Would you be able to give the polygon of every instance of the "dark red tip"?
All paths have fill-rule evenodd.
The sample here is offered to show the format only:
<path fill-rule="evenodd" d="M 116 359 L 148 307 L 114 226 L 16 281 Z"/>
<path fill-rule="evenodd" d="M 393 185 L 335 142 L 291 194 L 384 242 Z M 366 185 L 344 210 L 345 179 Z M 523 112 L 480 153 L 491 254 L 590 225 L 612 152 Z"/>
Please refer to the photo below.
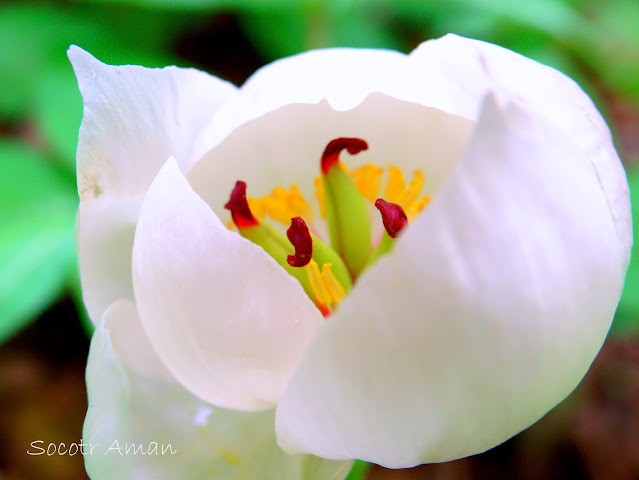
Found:
<path fill-rule="evenodd" d="M 368 145 L 366 141 L 358 138 L 351 138 L 341 137 L 330 141 L 326 147 L 322 156 L 321 163 L 321 167 L 322 173 L 326 174 L 333 165 L 339 162 L 339 156 L 342 150 L 346 149 L 352 156 L 360 152 L 368 149 Z"/>
<path fill-rule="evenodd" d="M 287 237 L 295 249 L 295 254 L 286 256 L 288 264 L 294 267 L 304 267 L 309 263 L 312 257 L 312 238 L 307 226 L 301 217 L 295 217 L 291 219 L 291 225 L 287 231 Z"/>
<path fill-rule="evenodd" d="M 408 221 L 407 217 L 402 207 L 399 205 L 391 203 L 380 198 L 375 201 L 375 206 L 381 213 L 383 224 L 388 234 L 391 238 L 395 238 L 402 229 L 407 225 Z"/>
<path fill-rule="evenodd" d="M 258 225 L 259 223 L 252 213 L 248 204 L 246 193 L 246 182 L 238 180 L 232 192 L 231 193 L 229 201 L 225 204 L 225 208 L 231 211 L 232 218 L 235 224 L 239 229 L 248 227 Z"/>

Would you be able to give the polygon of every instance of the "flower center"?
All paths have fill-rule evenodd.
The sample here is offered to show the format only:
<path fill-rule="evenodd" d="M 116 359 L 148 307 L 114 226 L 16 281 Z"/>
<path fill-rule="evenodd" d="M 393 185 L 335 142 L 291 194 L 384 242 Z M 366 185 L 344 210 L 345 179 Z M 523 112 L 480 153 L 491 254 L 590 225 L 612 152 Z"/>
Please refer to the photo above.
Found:
<path fill-rule="evenodd" d="M 314 210 L 295 183 L 287 190 L 279 186 L 263 197 L 246 197 L 246 182 L 238 180 L 225 207 L 230 210 L 231 220 L 226 224 L 230 228 L 236 227 L 241 235 L 261 247 L 293 276 L 297 279 L 325 317 L 332 313 L 364 270 L 382 256 L 390 251 L 403 228 L 426 206 L 430 199 L 428 195 L 421 196 L 424 180 L 424 173 L 417 169 L 407 186 L 402 170 L 392 165 L 388 167 L 386 185 L 380 198 L 384 169 L 372 164 L 365 164 L 351 172 L 339 158 L 344 149 L 353 156 L 368 149 L 368 143 L 362 139 L 340 137 L 329 142 L 322 155 L 320 165 L 321 174 L 315 178 L 315 192 L 320 216 L 327 224 L 331 247 L 327 244 L 306 225 L 315 225 Z M 373 245 L 371 232 L 370 203 L 379 210 L 384 228 L 381 238 Z M 289 227 L 286 233 L 270 224 L 269 219 Z"/>

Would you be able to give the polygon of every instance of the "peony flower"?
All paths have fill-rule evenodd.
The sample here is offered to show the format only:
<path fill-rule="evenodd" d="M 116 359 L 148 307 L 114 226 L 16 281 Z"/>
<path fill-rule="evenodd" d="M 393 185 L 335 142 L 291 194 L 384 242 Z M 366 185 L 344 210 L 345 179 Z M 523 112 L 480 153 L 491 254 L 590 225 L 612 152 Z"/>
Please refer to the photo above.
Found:
<path fill-rule="evenodd" d="M 106 66 L 75 46 L 69 52 L 85 103 L 78 148 L 78 249 L 86 306 L 96 326 L 87 369 L 89 403 L 83 438 L 105 450 L 114 444 L 170 444 L 178 453 L 161 455 L 121 455 L 116 451 L 85 456 L 91 478 L 213 478 L 342 479 L 355 458 L 394 468 L 455 459 L 488 450 L 531 425 L 575 389 L 603 343 L 620 296 L 632 241 L 627 183 L 607 126 L 583 90 L 563 74 L 500 47 L 452 35 L 422 44 L 409 55 L 380 50 L 333 49 L 313 51 L 276 62 L 259 70 L 240 88 L 193 69 Z"/>

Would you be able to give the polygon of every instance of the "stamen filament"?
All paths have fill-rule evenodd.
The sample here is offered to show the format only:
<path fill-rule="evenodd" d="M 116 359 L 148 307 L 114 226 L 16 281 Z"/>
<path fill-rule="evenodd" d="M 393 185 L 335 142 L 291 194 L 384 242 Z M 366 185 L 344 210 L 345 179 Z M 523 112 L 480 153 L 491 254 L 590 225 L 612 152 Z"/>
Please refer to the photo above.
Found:
<path fill-rule="evenodd" d="M 317 263 L 313 259 L 304 268 L 317 303 L 325 307 L 330 307 L 332 304 L 332 297 L 323 279 Z"/>
<path fill-rule="evenodd" d="M 287 257 L 288 266 L 297 267 L 303 267 L 307 282 L 311 291 L 311 297 L 322 312 L 329 312 L 346 296 L 346 290 L 351 288 L 351 280 L 347 268 L 334 250 L 329 247 L 315 236 L 310 233 L 302 217 L 291 218 L 291 225 L 287 231 L 287 237 L 295 249 L 295 254 Z M 333 273 L 333 265 L 337 266 Z M 321 272 L 318 265 L 322 265 Z"/>
<path fill-rule="evenodd" d="M 315 195 L 319 206 L 320 214 L 322 218 L 326 219 L 327 215 L 325 201 L 325 195 L 323 181 L 321 176 L 317 176 L 314 180 L 315 190 Z"/>
<path fill-rule="evenodd" d="M 334 303 L 337 304 L 342 301 L 346 294 L 342 285 L 338 281 L 334 275 L 331 268 L 332 264 L 328 263 L 323 265 L 321 274 L 325 285 L 327 288 Z"/>

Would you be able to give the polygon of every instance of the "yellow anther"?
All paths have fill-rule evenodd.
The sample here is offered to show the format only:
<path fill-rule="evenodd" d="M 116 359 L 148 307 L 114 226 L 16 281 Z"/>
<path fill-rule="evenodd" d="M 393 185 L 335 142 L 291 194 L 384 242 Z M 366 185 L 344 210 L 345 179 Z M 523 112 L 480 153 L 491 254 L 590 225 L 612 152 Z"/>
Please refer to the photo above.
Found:
<path fill-rule="evenodd" d="M 235 230 L 235 224 L 232 218 L 225 222 L 225 226 L 230 230 Z"/>
<path fill-rule="evenodd" d="M 260 198 L 250 197 L 248 199 L 249 206 L 254 216 L 261 219 L 267 215 L 273 219 L 285 225 L 290 224 L 290 219 L 297 216 L 301 216 L 312 222 L 313 216 L 313 212 L 311 207 L 305 199 L 297 185 L 293 184 L 288 191 L 281 187 L 277 187 L 272 190 L 271 194 Z"/>
<path fill-rule="evenodd" d="M 321 217 L 325 219 L 326 217 L 326 209 L 323 182 L 321 176 L 317 176 L 314 180 L 315 188 L 315 194 L 319 207 Z"/>
<path fill-rule="evenodd" d="M 397 167 L 391 165 L 388 169 L 388 181 L 385 189 L 383 198 L 388 201 L 402 206 L 410 222 L 427 205 L 430 200 L 430 196 L 426 195 L 420 198 L 418 198 L 424 185 L 424 181 L 425 177 L 423 171 L 419 169 L 415 170 L 410 184 L 406 187 L 404 177 L 402 171 Z"/>
<path fill-rule="evenodd" d="M 424 175 L 423 171 L 418 169 L 419 170 L 415 170 L 413 178 L 409 185 L 406 189 L 402 195 L 398 204 L 405 206 L 412 204 L 417 198 L 422 189 L 424 182 Z"/>
<path fill-rule="evenodd" d="M 375 202 L 378 197 L 378 195 L 381 185 L 381 177 L 383 173 L 383 169 L 372 164 L 366 164 L 354 170 L 351 175 L 355 185 L 361 195 L 371 202 Z"/>
<path fill-rule="evenodd" d="M 405 180 L 402 171 L 398 167 L 390 165 L 388 169 L 388 174 L 389 174 L 387 183 L 383 197 L 386 201 L 399 204 L 399 202 L 405 190 Z"/>
<path fill-rule="evenodd" d="M 337 304 L 346 296 L 346 292 L 342 286 L 338 281 L 333 273 L 331 268 L 333 264 L 327 263 L 323 265 L 321 274 L 323 281 L 327 288 L 334 303 Z"/>
<path fill-rule="evenodd" d="M 291 208 L 294 212 L 298 212 L 293 216 L 302 216 L 312 222 L 314 216 L 312 208 L 306 200 L 296 184 L 292 184 L 290 188 L 290 192 L 288 197 L 288 201 Z"/>
<path fill-rule="evenodd" d="M 313 259 L 304 267 L 316 301 L 320 305 L 329 309 L 333 301 L 331 295 L 323 279 L 317 263 Z"/>
<path fill-rule="evenodd" d="M 338 303 L 346 296 L 346 292 L 335 276 L 332 271 L 332 263 L 327 263 L 323 264 L 321 271 L 316 261 L 312 259 L 304 268 L 308 279 L 312 289 L 315 303 L 327 310 L 331 312 Z"/>
<path fill-rule="evenodd" d="M 249 207 L 253 215 L 257 218 L 262 218 L 266 215 L 266 210 L 262 199 L 254 197 L 248 197 L 247 202 L 248 200 Z"/>
<path fill-rule="evenodd" d="M 283 194 L 287 193 L 280 187 L 276 187 L 270 196 L 266 196 L 262 198 L 263 205 L 269 217 L 281 223 L 286 224 L 294 215 L 290 214 L 290 209 Z"/>
<path fill-rule="evenodd" d="M 431 198 L 429 195 L 425 195 L 418 200 L 411 203 L 405 207 L 405 212 L 407 216 L 409 221 L 412 221 L 423 209 L 426 205 L 430 202 Z"/>

